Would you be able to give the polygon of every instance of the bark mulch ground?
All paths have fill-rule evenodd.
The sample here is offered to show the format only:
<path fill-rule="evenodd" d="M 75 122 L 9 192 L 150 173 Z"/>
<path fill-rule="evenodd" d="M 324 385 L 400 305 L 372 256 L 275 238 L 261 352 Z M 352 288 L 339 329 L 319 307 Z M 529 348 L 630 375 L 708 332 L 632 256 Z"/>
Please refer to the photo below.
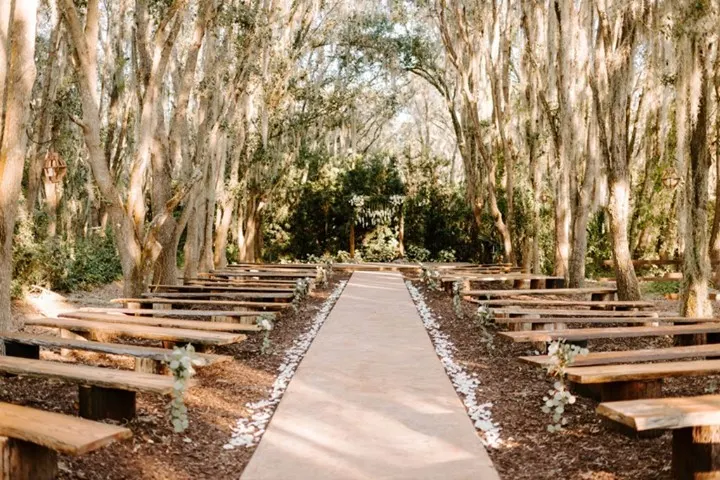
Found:
<path fill-rule="evenodd" d="M 77 458 L 60 456 L 60 479 L 214 479 L 238 478 L 254 452 L 254 448 L 223 449 L 231 436 L 231 430 L 239 418 L 249 416 L 245 404 L 265 398 L 275 379 L 285 351 L 310 325 L 313 318 L 342 277 L 336 274 L 329 286 L 313 292 L 296 313 L 289 309 L 280 314 L 271 335 L 272 353 L 260 355 L 261 336 L 251 334 L 244 343 L 216 348 L 215 353 L 234 356 L 235 361 L 200 368 L 197 372 L 198 385 L 187 392 L 186 401 L 189 411 L 190 427 L 184 434 L 174 434 L 167 415 L 168 398 L 142 394 L 137 395 L 138 416 L 127 425 L 134 433 L 131 439 Z M 39 379 L 0 376 L 0 401 L 4 401 L 74 415 L 78 412 L 78 395 L 76 386 Z M 75 352 L 64 358 L 57 352 L 42 352 L 42 358 L 107 366 L 132 368 L 132 361 L 115 356 Z M 104 295 L 92 297 L 91 304 L 102 304 Z"/>
<path fill-rule="evenodd" d="M 430 291 L 415 280 L 415 285 L 421 289 L 443 332 L 447 334 L 456 347 L 455 360 L 480 379 L 481 385 L 477 394 L 478 402 L 492 401 L 492 419 L 501 426 L 502 447 L 487 449 L 503 480 L 567 479 L 628 480 L 670 479 L 671 435 L 668 431 L 658 438 L 643 439 L 631 438 L 607 427 L 595 413 L 597 402 L 582 397 L 565 412 L 570 424 L 559 433 L 549 433 L 546 429 L 551 422 L 549 416 L 541 412 L 542 398 L 553 385 L 543 370 L 520 362 L 517 356 L 533 354 L 533 347 L 528 344 L 514 344 L 497 335 L 497 330 L 491 326 L 492 342 L 485 340 L 478 325 L 473 318 L 475 307 L 464 301 L 465 319 L 457 318 L 453 311 L 451 296 L 443 292 Z M 666 379 L 662 394 L 669 396 L 686 396 L 703 394 L 716 391 L 720 377 L 714 376 Z M 650 339 L 632 339 L 605 341 L 589 341 L 590 351 L 620 350 L 669 346 L 673 343 L 669 337 Z M 660 310 L 676 308 L 677 302 L 657 302 Z"/>

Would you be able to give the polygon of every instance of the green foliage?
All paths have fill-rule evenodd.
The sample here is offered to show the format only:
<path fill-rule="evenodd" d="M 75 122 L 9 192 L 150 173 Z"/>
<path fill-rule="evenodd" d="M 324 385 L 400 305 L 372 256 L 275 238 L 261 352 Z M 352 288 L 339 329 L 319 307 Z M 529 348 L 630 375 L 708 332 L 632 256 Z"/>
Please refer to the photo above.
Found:
<path fill-rule="evenodd" d="M 680 291 L 680 282 L 676 281 L 670 281 L 666 282 L 648 282 L 641 284 L 643 293 L 648 294 L 663 295 L 677 293 Z"/>
<path fill-rule="evenodd" d="M 587 348 L 581 348 L 575 345 L 565 343 L 564 339 L 552 342 L 548 347 L 548 355 L 550 361 L 547 366 L 547 371 L 548 375 L 555 379 L 552 389 L 548 390 L 548 394 L 542 398 L 544 403 L 541 409 L 543 413 L 552 414 L 552 423 L 546 428 L 550 433 L 558 432 L 567 424 L 567 420 L 563 415 L 567 406 L 575 403 L 576 397 L 571 394 L 565 382 L 566 368 L 571 366 L 578 355 L 587 355 L 589 352 Z"/>
<path fill-rule="evenodd" d="M 109 283 L 121 277 L 122 271 L 119 257 L 111 234 L 104 236 L 91 236 L 85 239 L 69 241 L 58 238 L 51 238 L 41 242 L 36 242 L 31 234 L 21 227 L 15 236 L 13 244 L 13 266 L 14 294 L 19 295 L 21 286 L 36 285 L 58 291 L 69 291 L 88 288 Z"/>
<path fill-rule="evenodd" d="M 396 235 L 390 227 L 384 225 L 380 225 L 365 236 L 362 242 L 362 255 L 366 262 L 389 262 L 397 258 L 399 243 Z"/>
<path fill-rule="evenodd" d="M 454 262 L 456 261 L 456 257 L 455 250 L 450 248 L 451 249 L 444 249 L 437 253 L 437 261 L 440 262 Z"/>
<path fill-rule="evenodd" d="M 272 346 L 270 338 L 270 333 L 274 327 L 274 322 L 275 316 L 270 313 L 262 313 L 256 321 L 257 325 L 263 330 L 263 338 L 260 350 L 262 355 L 266 355 L 272 352 Z"/>
<path fill-rule="evenodd" d="M 407 246 L 406 251 L 406 256 L 408 260 L 416 262 L 423 262 L 427 261 L 430 257 L 430 251 L 423 247 L 412 244 Z"/>
<path fill-rule="evenodd" d="M 187 408 L 184 402 L 184 394 L 187 388 L 189 381 L 195 372 L 193 367 L 206 364 L 204 360 L 196 356 L 194 348 L 190 343 L 184 347 L 174 347 L 172 354 L 166 360 L 168 367 L 172 374 L 174 379 L 172 396 L 172 400 L 169 407 L 171 422 L 176 433 L 180 433 L 186 430 L 190 424 L 187 415 Z"/>

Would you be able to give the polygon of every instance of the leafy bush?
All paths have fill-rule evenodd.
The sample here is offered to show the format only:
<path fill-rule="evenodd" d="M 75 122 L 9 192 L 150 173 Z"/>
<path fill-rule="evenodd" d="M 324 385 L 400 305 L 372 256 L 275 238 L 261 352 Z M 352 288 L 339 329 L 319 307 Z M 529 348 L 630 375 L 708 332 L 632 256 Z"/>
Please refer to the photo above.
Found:
<path fill-rule="evenodd" d="M 19 231 L 13 244 L 13 295 L 21 294 L 21 287 L 35 285 L 58 291 L 68 291 L 102 285 L 118 279 L 122 274 L 121 264 L 112 236 L 94 236 L 72 242 L 55 238 L 40 242 L 33 241 L 31 236 Z"/>
<path fill-rule="evenodd" d="M 362 257 L 369 262 L 389 262 L 393 260 L 397 257 L 399 243 L 392 229 L 385 225 L 380 225 L 364 237 L 362 244 Z"/>
<path fill-rule="evenodd" d="M 406 257 L 410 260 L 416 262 L 426 262 L 430 258 L 431 252 L 427 249 L 421 246 L 412 244 L 407 246 L 406 253 Z"/>
<path fill-rule="evenodd" d="M 439 252 L 438 251 L 437 260 L 439 262 L 443 262 L 447 263 L 450 262 L 455 262 L 456 260 L 455 250 L 453 249 L 444 249 Z"/>
<path fill-rule="evenodd" d="M 680 283 L 677 281 L 669 281 L 667 282 L 648 282 L 642 285 L 642 289 L 644 293 L 650 294 L 663 295 L 677 293 L 680 291 Z"/>

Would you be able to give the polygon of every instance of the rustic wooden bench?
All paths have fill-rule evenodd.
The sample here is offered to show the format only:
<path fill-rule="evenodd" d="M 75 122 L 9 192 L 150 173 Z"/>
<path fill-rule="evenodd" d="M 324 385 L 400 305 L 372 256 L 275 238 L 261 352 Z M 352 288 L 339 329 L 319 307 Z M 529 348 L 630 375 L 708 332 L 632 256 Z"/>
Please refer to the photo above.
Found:
<path fill-rule="evenodd" d="M 230 300 L 199 300 L 162 298 L 151 297 L 147 298 L 119 298 L 111 300 L 112 303 L 129 304 L 155 304 L 178 305 L 201 305 L 216 306 L 239 307 L 279 310 L 290 306 L 286 303 L 270 302 L 236 301 Z"/>
<path fill-rule="evenodd" d="M 281 301 L 279 300 L 290 301 L 294 297 L 294 293 L 290 292 L 216 292 L 212 291 L 200 292 L 155 292 L 142 293 L 142 297 L 147 298 L 193 299 L 271 299 L 275 301 Z"/>
<path fill-rule="evenodd" d="M 223 345 L 241 342 L 246 339 L 246 335 L 234 333 L 159 327 L 140 325 L 107 323 L 67 318 L 33 318 L 24 320 L 26 325 L 63 329 L 69 331 L 93 335 L 100 334 L 123 336 L 185 344 L 189 343 L 197 346 L 214 345 Z"/>
<path fill-rule="evenodd" d="M 133 418 L 136 412 L 136 392 L 147 393 L 166 396 L 172 394 L 174 380 L 171 376 L 74 364 L 63 363 L 6 356 L 0 356 L 0 372 L 20 376 L 52 379 L 79 385 L 79 410 L 82 417 L 96 420 L 106 418 L 123 421 Z M 195 381 L 191 379 L 189 385 L 194 385 Z"/>
<path fill-rule="evenodd" d="M 677 346 L 658 348 L 602 352 L 591 352 L 586 355 L 576 356 L 573 362 L 572 367 L 583 366 L 604 365 L 628 363 L 649 362 L 694 358 L 709 356 L 720 356 L 720 344 L 703 344 L 701 345 Z M 542 367 L 548 366 L 551 358 L 547 355 L 519 356 L 520 361 Z"/>
<path fill-rule="evenodd" d="M 573 300 L 569 299 L 565 300 L 533 299 L 485 299 L 469 298 L 465 300 L 480 305 L 484 305 L 490 307 L 517 306 L 536 306 L 540 307 L 547 306 L 576 307 L 630 309 L 635 308 L 639 309 L 644 308 L 655 308 L 654 302 L 640 301 L 621 301 L 615 300 L 603 301 Z"/>
<path fill-rule="evenodd" d="M 184 291 L 201 292 L 205 291 L 220 292 L 291 292 L 294 290 L 294 286 L 290 285 L 284 286 L 244 286 L 240 285 L 236 286 L 216 286 L 200 284 L 172 285 L 155 284 L 148 287 L 152 291 Z"/>
<path fill-rule="evenodd" d="M 593 299 L 602 300 L 612 300 L 617 290 L 615 287 L 589 287 L 587 288 L 563 288 L 541 289 L 514 289 L 492 290 L 471 290 L 462 292 L 462 296 L 475 297 L 506 297 L 536 295 L 556 295 L 560 296 L 565 295 L 571 295 L 590 294 Z"/>
<path fill-rule="evenodd" d="M 102 448 L 114 442 L 130 438 L 133 434 L 128 428 L 106 424 L 75 417 L 7 403 L 0 403 L 0 477 L 4 480 L 47 480 L 56 479 L 58 472 L 57 453 L 74 456 L 82 455 Z"/>
<path fill-rule="evenodd" d="M 602 401 L 613 401 L 661 397 L 662 379 L 671 377 L 712 375 L 720 373 L 720 360 L 692 360 L 660 363 L 622 364 L 570 367 L 566 369 L 567 379 L 575 384 L 584 385 L 600 385 L 600 397 Z"/>
<path fill-rule="evenodd" d="M 60 318 L 71 318 L 75 319 L 96 321 L 106 323 L 112 323 L 129 324 L 197 330 L 228 332 L 256 332 L 262 330 L 258 325 L 223 322 L 187 320 L 168 318 L 144 316 L 134 316 L 122 314 L 106 313 L 80 312 L 66 312 L 59 315 Z"/>
<path fill-rule="evenodd" d="M 172 350 L 163 348 L 91 341 L 74 338 L 68 338 L 46 335 L 37 335 L 20 332 L 0 332 L 0 340 L 4 341 L 6 349 L 6 355 L 26 358 L 39 359 L 39 348 L 58 348 L 72 350 L 79 350 L 132 357 L 136 360 L 136 371 L 145 371 L 146 367 L 141 367 L 142 361 L 146 359 L 156 362 L 163 362 L 172 354 Z M 195 353 L 198 357 L 204 360 L 206 364 L 210 364 L 231 361 L 233 357 L 206 353 Z"/>
<path fill-rule="evenodd" d="M 213 271 L 209 273 L 216 277 L 234 277 L 261 278 L 296 279 L 315 278 L 316 272 L 288 272 L 280 271 L 276 272 L 266 271 L 259 272 L 247 271 Z"/>
<path fill-rule="evenodd" d="M 461 282 L 464 289 L 469 290 L 474 283 L 505 282 L 513 282 L 514 288 L 520 289 L 529 282 L 530 289 L 554 288 L 562 288 L 564 285 L 564 277 L 560 277 L 530 274 L 520 273 L 509 273 L 505 274 L 480 274 L 444 275 L 440 277 L 440 281 L 443 287 L 446 291 L 451 291 L 455 282 Z"/>
<path fill-rule="evenodd" d="M 612 317 L 616 318 L 627 317 L 637 317 L 658 318 L 658 312 L 650 311 L 618 311 L 612 310 L 608 311 L 600 310 L 575 310 L 553 309 L 534 309 L 512 308 L 503 308 L 501 309 L 492 309 L 493 314 L 508 315 L 532 315 L 562 317 Z"/>
<path fill-rule="evenodd" d="M 706 395 L 693 397 L 644 399 L 603 403 L 598 406 L 597 413 L 610 420 L 639 432 L 647 431 L 672 430 L 672 476 L 678 480 L 695 480 L 720 478 L 720 412 L 720 395 Z"/>
<path fill-rule="evenodd" d="M 570 341 L 580 341 L 596 339 L 605 339 L 660 336 L 673 335 L 688 335 L 708 333 L 720 333 L 720 322 L 708 322 L 699 324 L 661 326 L 653 326 L 619 327 L 572 329 L 505 332 L 498 332 L 502 337 L 507 338 L 515 342 L 549 342 L 555 340 L 564 339 Z M 696 321 L 700 319 L 690 319 Z"/>
<path fill-rule="evenodd" d="M 186 317 L 190 318 L 205 317 L 219 317 L 236 318 L 251 317 L 251 319 L 259 318 L 262 315 L 275 315 L 271 312 L 252 311 L 216 310 L 190 310 L 174 309 L 170 310 L 152 309 L 115 308 L 84 307 L 77 310 L 81 312 L 110 313 L 114 314 L 119 313 L 134 315 L 173 317 Z"/>

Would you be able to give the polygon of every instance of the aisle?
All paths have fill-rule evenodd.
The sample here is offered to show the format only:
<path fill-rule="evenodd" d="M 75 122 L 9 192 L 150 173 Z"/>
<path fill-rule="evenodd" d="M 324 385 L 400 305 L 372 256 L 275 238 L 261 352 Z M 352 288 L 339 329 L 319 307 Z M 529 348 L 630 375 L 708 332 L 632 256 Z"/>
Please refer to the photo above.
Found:
<path fill-rule="evenodd" d="M 498 479 L 497 475 L 465 411 L 437 357 L 400 274 L 357 272 L 353 276 L 299 368 L 276 412 L 258 448 L 242 476 L 242 480 L 397 479 Z"/>

